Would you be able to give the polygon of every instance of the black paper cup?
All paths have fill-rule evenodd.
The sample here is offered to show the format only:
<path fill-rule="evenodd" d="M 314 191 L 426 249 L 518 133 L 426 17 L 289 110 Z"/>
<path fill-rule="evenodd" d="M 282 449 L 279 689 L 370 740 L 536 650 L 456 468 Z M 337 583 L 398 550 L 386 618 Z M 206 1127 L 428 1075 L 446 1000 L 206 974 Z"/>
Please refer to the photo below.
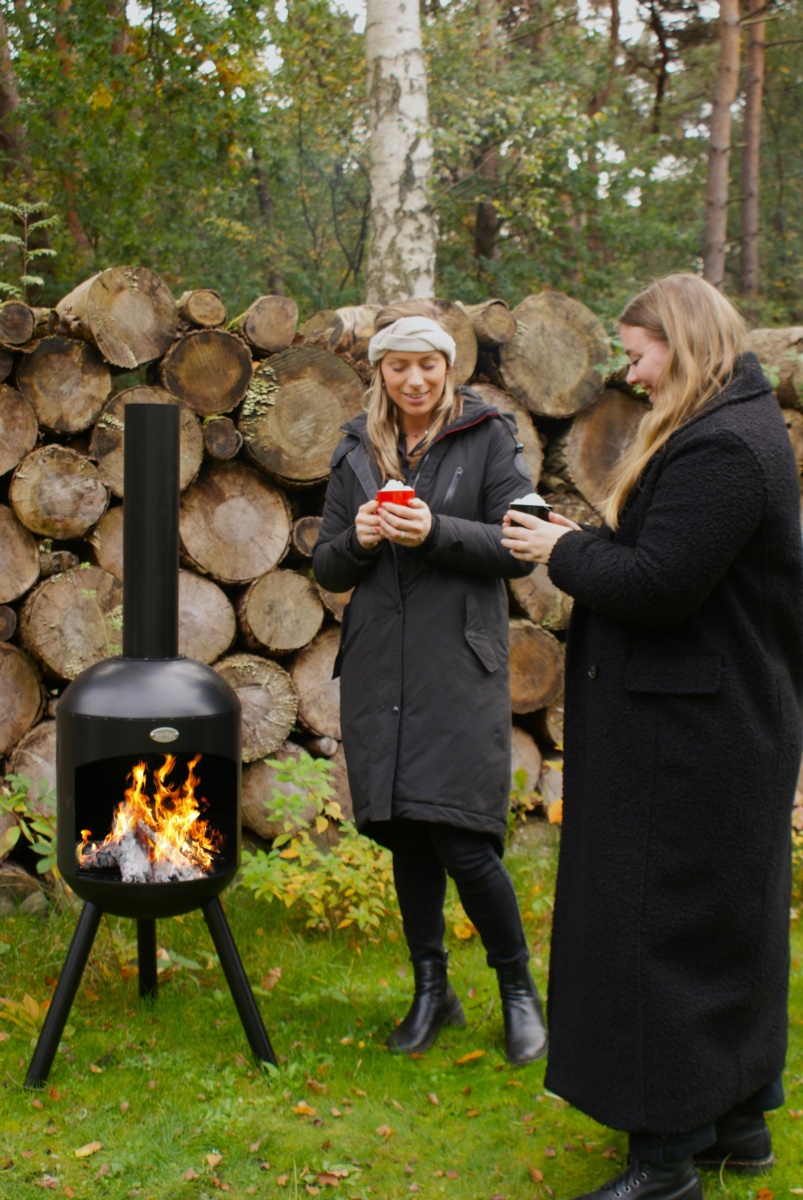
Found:
<path fill-rule="evenodd" d="M 510 510 L 535 516 L 547 521 L 549 520 L 549 514 L 552 510 L 551 506 L 544 501 L 538 504 L 526 503 L 515 501 L 509 505 Z"/>

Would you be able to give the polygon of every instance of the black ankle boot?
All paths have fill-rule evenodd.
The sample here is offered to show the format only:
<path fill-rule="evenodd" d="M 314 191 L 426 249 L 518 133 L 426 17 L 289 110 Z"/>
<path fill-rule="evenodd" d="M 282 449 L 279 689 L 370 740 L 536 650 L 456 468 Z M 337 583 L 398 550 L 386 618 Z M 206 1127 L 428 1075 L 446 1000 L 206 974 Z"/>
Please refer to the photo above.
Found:
<path fill-rule="evenodd" d="M 634 1159 L 622 1173 L 595 1191 L 576 1198 L 576 1200 L 703 1200 L 702 1188 L 691 1159 L 687 1158 L 659 1164 L 653 1164 Z"/>
<path fill-rule="evenodd" d="M 745 1174 L 759 1174 L 770 1169 L 774 1162 L 770 1132 L 763 1114 L 748 1114 L 731 1112 L 716 1121 L 716 1140 L 714 1144 L 698 1152 L 694 1157 L 695 1165 L 701 1168 L 719 1171 L 723 1168 Z"/>
<path fill-rule="evenodd" d="M 505 1052 L 508 1061 L 515 1065 L 521 1065 L 534 1061 L 547 1053 L 547 1037 L 539 994 L 526 965 L 522 967 L 502 968 L 497 969 L 505 1032 Z"/>
<path fill-rule="evenodd" d="M 414 963 L 415 992 L 411 1008 L 400 1024 L 388 1037 L 386 1043 L 389 1050 L 408 1054 L 425 1052 L 432 1046 L 441 1028 L 450 1023 L 463 1027 L 466 1023 L 460 1000 L 448 982 L 446 964 L 440 959 L 430 958 Z"/>

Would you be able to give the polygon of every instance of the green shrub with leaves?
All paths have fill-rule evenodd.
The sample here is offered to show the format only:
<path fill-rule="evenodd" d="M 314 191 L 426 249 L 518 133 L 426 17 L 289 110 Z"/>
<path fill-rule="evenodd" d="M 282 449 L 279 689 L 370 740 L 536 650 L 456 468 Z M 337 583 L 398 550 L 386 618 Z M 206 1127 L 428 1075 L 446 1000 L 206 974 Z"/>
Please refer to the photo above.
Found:
<path fill-rule="evenodd" d="M 0 293 L 26 302 L 29 287 L 43 287 L 44 279 L 40 276 L 31 274 L 29 268 L 33 260 L 45 257 L 55 257 L 57 252 L 49 247 L 35 247 L 31 245 L 32 236 L 55 226 L 58 221 L 58 216 L 36 218 L 51 206 L 46 202 L 12 204 L 0 201 L 0 212 L 7 213 L 15 219 L 20 229 L 20 234 L 16 235 L 0 233 L 0 241 L 19 251 L 21 271 L 18 283 L 10 283 L 0 282 Z"/>
<path fill-rule="evenodd" d="M 56 806 L 55 795 L 45 779 L 41 779 L 37 785 L 27 776 L 9 773 L 0 784 L 0 812 L 12 816 L 15 821 L 0 838 L 0 859 L 10 852 L 22 838 L 39 857 L 36 868 L 39 874 L 58 871 L 56 864 Z M 32 811 L 29 799 L 30 794 L 37 794 L 40 805 L 52 810 L 42 814 Z"/>
<path fill-rule="evenodd" d="M 244 851 L 240 881 L 258 898 L 266 898 L 302 912 L 306 929 L 327 932 L 355 927 L 362 932 L 375 932 L 383 920 L 394 912 L 395 896 L 392 880 L 391 854 L 357 832 L 355 824 L 344 819 L 328 777 L 333 768 L 327 759 L 315 759 L 305 752 L 283 763 L 272 759 L 265 760 L 275 771 L 277 783 L 292 785 L 286 792 L 275 787 L 266 805 L 272 820 L 281 822 L 283 829 L 269 850 Z M 306 823 L 311 808 L 315 810 L 312 825 Z"/>

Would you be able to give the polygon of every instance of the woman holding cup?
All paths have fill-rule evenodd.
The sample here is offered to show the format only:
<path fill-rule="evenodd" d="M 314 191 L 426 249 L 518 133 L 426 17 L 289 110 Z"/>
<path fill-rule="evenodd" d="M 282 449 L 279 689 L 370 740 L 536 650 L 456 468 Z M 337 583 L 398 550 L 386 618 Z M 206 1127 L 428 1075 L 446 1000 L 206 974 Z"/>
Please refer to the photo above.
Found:
<path fill-rule="evenodd" d="M 789 945 L 791 811 L 800 759 L 803 692 L 803 567 L 798 472 L 780 410 L 754 354 L 743 352 L 744 325 L 720 292 L 694 275 L 676 274 L 657 281 L 629 303 L 619 320 L 622 345 L 629 359 L 628 382 L 645 390 L 651 406 L 619 468 L 601 530 L 585 530 L 553 514 L 548 522 L 510 512 L 503 542 L 518 561 L 546 563 L 553 583 L 575 598 L 567 645 L 564 810 L 549 976 L 550 1056 L 546 1086 L 598 1121 L 628 1133 L 630 1161 L 625 1171 L 581 1200 L 609 1200 L 634 1193 L 644 1200 L 701 1200 L 700 1169 L 761 1173 L 774 1161 L 765 1112 L 783 1104 L 781 1077 L 786 1048 Z"/>
<path fill-rule="evenodd" d="M 316 579 L 329 591 L 355 590 L 344 614 L 336 672 L 341 676 L 341 721 L 355 820 L 359 829 L 392 851 L 395 883 L 416 983 L 411 1010 L 387 1039 L 390 1050 L 419 1054 L 430 1047 L 444 1024 L 466 1024 L 460 1001 L 448 981 L 443 908 L 449 875 L 498 975 L 508 1060 L 529 1063 L 546 1052 L 546 1039 L 539 997 L 527 966 L 529 955 L 513 885 L 502 863 L 510 794 L 510 701 L 508 677 L 508 609 L 504 578 L 528 574 L 533 566 L 510 555 L 502 546 L 502 519 L 512 498 L 531 485 L 510 420 L 454 381 L 455 343 L 440 321 L 435 305 L 407 302 L 380 310 L 368 354 L 375 373 L 365 412 L 347 424 L 333 459 L 321 531 L 312 557 Z"/>

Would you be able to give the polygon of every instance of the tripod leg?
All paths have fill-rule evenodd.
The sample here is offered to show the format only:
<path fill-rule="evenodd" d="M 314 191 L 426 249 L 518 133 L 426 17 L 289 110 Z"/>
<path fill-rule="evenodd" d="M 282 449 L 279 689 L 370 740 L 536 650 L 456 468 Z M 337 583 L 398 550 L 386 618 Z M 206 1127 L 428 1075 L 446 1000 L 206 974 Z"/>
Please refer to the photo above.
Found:
<path fill-rule="evenodd" d="M 93 902 L 86 902 L 82 910 L 61 973 L 26 1075 L 25 1086 L 29 1088 L 38 1088 L 43 1086 L 48 1076 L 98 928 L 103 910 Z"/>
<path fill-rule="evenodd" d="M 252 1051 L 258 1060 L 277 1066 L 277 1061 L 270 1042 L 219 899 L 215 897 L 202 906 L 203 915 L 209 929 L 249 1043 Z"/>
<path fill-rule="evenodd" d="M 156 923 L 155 919 L 137 919 L 138 955 L 139 994 L 142 999 L 155 999 L 157 994 Z"/>

